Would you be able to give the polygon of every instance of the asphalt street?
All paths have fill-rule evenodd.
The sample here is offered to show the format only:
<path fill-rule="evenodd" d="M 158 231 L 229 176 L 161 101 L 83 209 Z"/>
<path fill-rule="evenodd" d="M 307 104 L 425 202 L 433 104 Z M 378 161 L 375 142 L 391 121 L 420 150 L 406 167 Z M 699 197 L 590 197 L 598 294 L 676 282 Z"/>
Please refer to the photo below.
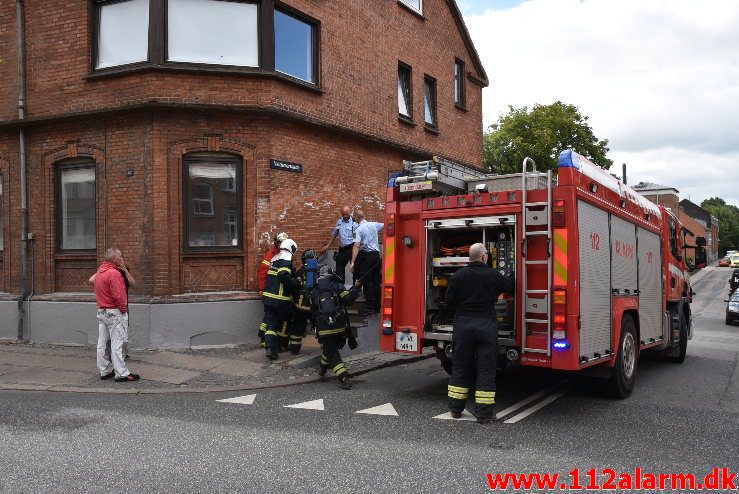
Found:
<path fill-rule="evenodd" d="M 724 326 L 725 299 L 729 270 L 714 269 L 697 284 L 694 310 L 694 334 L 684 364 L 669 363 L 656 356 L 643 355 L 639 363 L 637 388 L 628 400 L 614 400 L 600 395 L 598 383 L 568 375 L 510 366 L 499 380 L 499 420 L 489 425 L 435 418 L 444 414 L 447 376 L 435 359 L 380 370 L 359 376 L 352 391 L 340 390 L 335 381 L 248 392 L 146 395 L 112 395 L 9 391 L 0 393 L 0 493 L 195 492 L 315 493 L 342 492 L 371 493 L 423 492 L 464 493 L 489 491 L 486 473 L 559 473 L 569 483 L 568 472 L 580 468 L 582 484 L 586 484 L 585 470 L 611 468 L 617 472 L 694 473 L 701 477 L 715 467 L 739 471 L 739 326 Z"/>

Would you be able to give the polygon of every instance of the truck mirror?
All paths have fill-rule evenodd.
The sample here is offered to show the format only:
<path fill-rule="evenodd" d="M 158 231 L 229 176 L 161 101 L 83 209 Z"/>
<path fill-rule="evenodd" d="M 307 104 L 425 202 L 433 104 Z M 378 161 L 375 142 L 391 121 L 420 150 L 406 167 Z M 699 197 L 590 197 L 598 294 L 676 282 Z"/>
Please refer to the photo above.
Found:
<path fill-rule="evenodd" d="M 698 269 L 706 267 L 707 263 L 707 255 L 705 247 L 696 247 L 695 254 L 695 267 Z"/>
<path fill-rule="evenodd" d="M 701 247 L 705 247 L 706 245 L 706 238 L 701 236 L 697 236 L 699 237 L 696 237 L 696 245 Z"/>

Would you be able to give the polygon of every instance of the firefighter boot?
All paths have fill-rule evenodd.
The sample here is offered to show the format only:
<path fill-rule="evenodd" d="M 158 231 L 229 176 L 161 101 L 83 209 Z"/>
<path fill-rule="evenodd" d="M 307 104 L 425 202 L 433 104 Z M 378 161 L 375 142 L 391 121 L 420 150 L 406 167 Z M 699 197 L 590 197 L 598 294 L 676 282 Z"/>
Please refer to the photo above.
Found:
<path fill-rule="evenodd" d="M 459 412 L 451 411 L 450 414 L 453 419 L 457 419 L 461 418 L 461 412 Z"/>
<path fill-rule="evenodd" d="M 266 355 L 269 360 L 275 360 L 279 357 L 278 356 L 277 352 L 271 347 L 266 347 Z"/>
<path fill-rule="evenodd" d="M 319 371 L 319 375 L 320 377 L 324 377 L 327 373 L 328 369 L 328 367 L 322 364 L 321 363 Z"/>
<path fill-rule="evenodd" d="M 341 388 L 347 390 L 351 389 L 352 385 L 352 384 L 348 376 L 344 375 L 339 379 L 339 383 Z"/>

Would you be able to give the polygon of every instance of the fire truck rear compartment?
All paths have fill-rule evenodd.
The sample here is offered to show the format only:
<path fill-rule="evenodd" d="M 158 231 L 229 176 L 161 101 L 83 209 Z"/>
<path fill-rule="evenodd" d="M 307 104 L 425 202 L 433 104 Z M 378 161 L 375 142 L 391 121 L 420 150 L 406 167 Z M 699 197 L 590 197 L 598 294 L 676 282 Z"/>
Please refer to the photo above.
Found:
<path fill-rule="evenodd" d="M 488 251 L 488 266 L 507 276 L 516 272 L 515 218 L 510 216 L 501 217 L 471 218 L 441 221 L 430 220 L 427 225 L 427 260 L 425 282 L 425 317 L 424 330 L 426 334 L 426 344 L 435 344 L 439 358 L 446 369 L 450 370 L 451 346 L 451 338 L 454 310 L 445 306 L 444 302 L 449 281 L 455 272 L 469 263 L 469 247 L 475 243 L 483 243 Z M 516 302 L 515 297 L 508 295 L 504 299 L 498 300 L 495 306 L 499 328 L 499 346 L 501 354 L 508 351 L 508 357 L 513 360 L 518 358 L 514 325 Z"/>

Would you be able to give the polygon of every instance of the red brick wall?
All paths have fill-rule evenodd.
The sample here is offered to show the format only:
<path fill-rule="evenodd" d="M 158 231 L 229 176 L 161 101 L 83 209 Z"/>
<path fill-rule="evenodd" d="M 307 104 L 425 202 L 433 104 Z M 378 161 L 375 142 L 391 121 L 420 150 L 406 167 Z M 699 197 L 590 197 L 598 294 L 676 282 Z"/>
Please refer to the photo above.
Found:
<path fill-rule="evenodd" d="M 0 2 L 0 122 L 17 118 L 18 114 L 17 59 L 16 25 L 15 2 L 7 0 Z"/>
<path fill-rule="evenodd" d="M 120 107 L 153 101 L 182 103 L 269 107 L 289 111 L 340 126 L 473 164 L 480 164 L 482 157 L 481 87 L 467 80 L 467 113 L 455 108 L 453 98 L 454 57 L 464 60 L 468 71 L 474 71 L 474 67 L 445 0 L 424 0 L 424 19 L 413 14 L 393 0 L 370 2 L 316 2 L 312 0 L 292 0 L 289 5 L 321 21 L 322 94 L 317 94 L 290 83 L 262 76 L 160 71 L 140 72 L 87 80 L 89 63 L 88 2 L 70 1 L 47 1 L 27 2 L 27 29 L 28 111 L 31 118 Z M 411 128 L 397 121 L 397 63 L 399 59 L 413 67 L 413 113 L 417 125 Z M 437 79 L 439 136 L 426 132 L 423 127 L 423 77 L 425 73 Z M 14 101 L 15 61 L 0 65 L 0 92 L 12 97 L 0 99 L 0 121 L 14 118 Z M 4 2 L 0 12 L 0 46 L 7 43 L 11 56 L 15 35 L 14 12 L 12 2 Z"/>

